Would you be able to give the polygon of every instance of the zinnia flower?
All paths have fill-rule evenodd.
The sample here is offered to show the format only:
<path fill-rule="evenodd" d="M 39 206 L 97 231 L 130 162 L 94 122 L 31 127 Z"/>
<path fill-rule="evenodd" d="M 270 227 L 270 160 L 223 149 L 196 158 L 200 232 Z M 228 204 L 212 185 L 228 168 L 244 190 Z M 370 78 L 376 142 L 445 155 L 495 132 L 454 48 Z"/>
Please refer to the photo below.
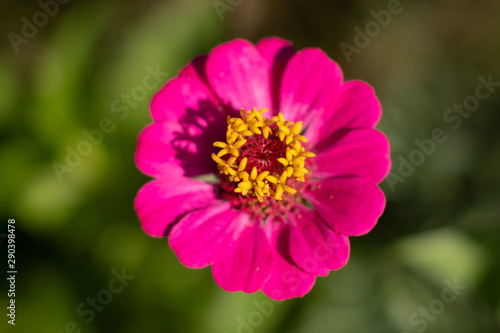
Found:
<path fill-rule="evenodd" d="M 346 264 L 350 249 L 348 236 L 363 235 L 371 230 L 385 207 L 385 197 L 377 185 L 388 173 L 390 166 L 388 141 L 385 136 L 374 128 L 381 115 L 381 107 L 371 87 L 362 81 L 343 81 L 342 69 L 321 50 L 312 48 L 296 52 L 290 43 L 277 37 L 261 40 L 256 46 L 244 40 L 235 40 L 216 47 L 209 55 L 196 58 L 154 96 L 151 105 L 152 123 L 140 134 L 135 158 L 139 170 L 156 179 L 144 185 L 137 195 L 135 207 L 144 231 L 154 237 L 168 237 L 170 246 L 184 265 L 195 269 L 211 265 L 215 281 L 225 290 L 251 293 L 260 290 L 273 299 L 280 300 L 303 296 L 311 289 L 317 276 L 324 276 Z"/>

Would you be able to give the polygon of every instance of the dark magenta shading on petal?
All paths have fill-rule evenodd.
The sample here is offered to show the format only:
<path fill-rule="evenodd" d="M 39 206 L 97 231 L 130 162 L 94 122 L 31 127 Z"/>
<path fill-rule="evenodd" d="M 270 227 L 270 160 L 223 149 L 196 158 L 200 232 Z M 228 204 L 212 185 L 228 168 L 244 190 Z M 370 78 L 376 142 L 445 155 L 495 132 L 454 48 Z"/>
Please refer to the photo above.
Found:
<path fill-rule="evenodd" d="M 201 117 L 216 119 L 226 119 L 219 102 L 214 96 L 208 86 L 199 81 L 184 77 L 178 77 L 168 82 L 153 98 L 151 104 L 151 112 L 153 120 L 157 122 L 164 121 L 180 121 L 188 115 L 194 113 Z"/>
<path fill-rule="evenodd" d="M 187 78 L 193 81 L 204 84 L 209 87 L 208 80 L 206 74 L 206 63 L 209 56 L 203 55 L 195 58 L 193 61 L 180 71 L 179 77 Z"/>
<path fill-rule="evenodd" d="M 248 293 L 252 293 L 260 289 L 269 275 L 271 263 L 270 259 L 272 254 L 269 243 L 264 232 L 258 223 L 254 222 L 249 222 L 249 217 L 245 214 L 241 214 L 235 223 L 240 225 L 240 229 L 235 232 L 232 242 L 215 262 L 212 267 L 213 277 L 220 287 L 228 291 L 243 291 Z"/>
<path fill-rule="evenodd" d="M 173 224 L 177 222 L 184 214 L 193 210 L 209 206 L 218 202 L 215 194 L 215 190 L 214 186 L 201 181 L 193 180 L 186 178 L 173 177 L 169 179 L 155 180 L 144 185 L 138 193 L 135 200 L 135 208 L 141 222 L 141 226 L 146 233 L 155 237 L 162 237 L 167 235 Z"/>
<path fill-rule="evenodd" d="M 290 42 L 277 37 L 270 37 L 262 40 L 256 45 L 257 49 L 263 58 L 267 60 L 269 68 L 270 78 L 270 91 L 272 98 L 272 104 L 269 108 L 275 116 L 277 115 L 279 110 L 280 90 L 284 71 L 289 60 L 296 54 L 293 46 Z"/>
<path fill-rule="evenodd" d="M 321 150 L 329 146 L 337 131 L 342 130 L 356 128 L 373 128 L 379 121 L 381 114 L 381 106 L 371 86 L 364 82 L 355 80 L 356 81 L 348 81 L 343 84 L 341 88 L 340 93 L 329 108 L 327 113 L 323 115 L 323 119 L 322 126 L 318 128 L 318 135 L 314 136 L 314 141 L 310 140 L 311 145 L 316 143 L 316 149 Z"/>
<path fill-rule="evenodd" d="M 348 237 L 330 229 L 322 220 L 315 211 L 305 207 L 299 207 L 296 214 L 288 214 L 289 221 L 293 221 L 290 227 L 290 254 L 295 263 L 304 270 L 312 274 L 317 275 L 325 276 L 332 270 L 337 270 L 347 263 L 350 249 Z"/>
<path fill-rule="evenodd" d="M 293 122 L 300 121 L 304 122 L 304 128 L 308 127 L 305 135 L 310 141 L 317 134 L 316 129 L 323 120 L 323 115 L 331 105 L 331 101 L 335 99 L 340 90 L 343 78 L 342 72 L 337 63 L 332 60 L 322 51 L 318 49 L 305 49 L 298 52 L 288 63 L 284 72 L 281 86 L 280 97 L 280 110 L 286 119 Z"/>
<path fill-rule="evenodd" d="M 271 298 L 277 300 L 283 300 L 295 297 L 301 297 L 311 290 L 316 280 L 316 276 L 312 274 L 308 273 L 297 267 L 290 256 L 289 252 L 290 244 L 290 236 L 288 227 L 281 221 L 274 223 L 271 221 L 267 221 L 268 233 L 272 240 L 272 262 L 271 271 L 268 279 L 264 284 L 262 288 L 262 292 Z"/>
<path fill-rule="evenodd" d="M 224 132 L 219 133 L 212 128 L 206 128 L 210 125 L 200 121 L 183 124 L 182 123 L 166 121 L 152 124 L 145 128 L 141 133 L 138 140 L 137 150 L 135 156 L 136 163 L 139 169 L 146 174 L 156 178 L 185 176 L 190 177 L 201 175 L 213 172 L 215 167 L 213 162 L 210 156 L 215 150 L 212 143 L 224 137 Z"/>
<path fill-rule="evenodd" d="M 244 40 L 236 40 L 231 42 L 220 45 L 211 52 L 208 59 L 206 68 L 207 76 L 212 88 L 225 105 L 231 105 L 233 109 L 239 110 L 241 107 L 251 111 L 255 106 L 259 109 L 266 108 L 270 108 L 272 103 L 269 85 L 269 74 L 268 63 L 260 54 L 257 50 L 254 45 Z"/>
<path fill-rule="evenodd" d="M 353 177 L 339 177 L 313 182 L 304 196 L 314 207 L 327 225 L 342 234 L 352 236 L 362 235 L 368 232 L 373 228 L 384 209 L 385 205 L 385 198 L 383 193 L 377 185 L 373 183 L 366 183 L 364 179 Z"/>
<path fill-rule="evenodd" d="M 185 216 L 173 227 L 169 237 L 169 244 L 174 251 L 181 262 L 185 265 L 192 268 L 201 268 L 211 264 L 222 255 L 226 251 L 234 232 L 231 228 L 232 223 L 240 213 L 231 209 L 231 204 L 227 202 L 226 202 L 200 209 L 189 213 Z"/>
<path fill-rule="evenodd" d="M 364 179 L 368 182 L 377 183 L 381 181 L 387 174 L 390 168 L 389 143 L 385 135 L 375 129 L 367 128 L 362 128 L 343 131 L 339 132 L 338 138 L 331 143 L 328 149 L 314 158 L 314 163 L 316 167 L 314 171 L 314 177 L 319 178 L 326 178 L 342 176 L 356 176 Z"/>

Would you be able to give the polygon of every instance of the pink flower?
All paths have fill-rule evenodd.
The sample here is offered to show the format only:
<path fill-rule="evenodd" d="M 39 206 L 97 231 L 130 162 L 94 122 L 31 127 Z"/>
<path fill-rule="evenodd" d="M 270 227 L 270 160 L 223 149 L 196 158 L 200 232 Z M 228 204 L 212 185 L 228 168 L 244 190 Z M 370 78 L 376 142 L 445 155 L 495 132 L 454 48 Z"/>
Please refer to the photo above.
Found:
<path fill-rule="evenodd" d="M 388 173 L 390 166 L 388 141 L 385 136 L 374 128 L 381 115 L 381 107 L 371 87 L 362 81 L 343 82 L 342 69 L 321 50 L 313 48 L 295 52 L 291 44 L 278 38 L 261 40 L 256 46 L 244 40 L 237 40 L 220 45 L 207 56 L 198 57 L 162 88 L 154 97 L 151 104 L 153 122 L 140 134 L 135 158 L 139 170 L 156 179 L 144 185 L 137 195 L 135 207 L 144 231 L 151 236 L 160 237 L 168 236 L 170 246 L 184 265 L 195 269 L 211 265 L 215 281 L 225 290 L 251 293 L 260 290 L 273 299 L 280 300 L 303 296 L 311 289 L 317 276 L 324 276 L 346 264 L 350 249 L 348 237 L 365 234 L 374 227 L 385 206 L 384 195 L 377 185 Z"/>

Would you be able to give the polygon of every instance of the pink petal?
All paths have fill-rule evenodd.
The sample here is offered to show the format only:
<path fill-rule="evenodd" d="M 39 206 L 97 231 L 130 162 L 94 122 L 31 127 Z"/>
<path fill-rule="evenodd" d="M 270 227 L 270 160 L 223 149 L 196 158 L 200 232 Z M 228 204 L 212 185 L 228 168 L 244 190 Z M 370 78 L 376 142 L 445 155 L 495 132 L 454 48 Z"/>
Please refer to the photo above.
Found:
<path fill-rule="evenodd" d="M 348 237 L 330 229 L 321 219 L 314 210 L 304 207 L 298 207 L 298 212 L 295 214 L 288 214 L 290 220 L 295 221 L 294 225 L 290 225 L 290 254 L 294 261 L 299 266 L 310 274 L 326 276 L 330 270 L 337 270 L 347 263 L 350 248 Z"/>
<path fill-rule="evenodd" d="M 321 147 L 329 145 L 333 134 L 340 129 L 353 128 L 373 128 L 377 123 L 381 116 L 381 106 L 374 92 L 373 88 L 366 83 L 361 81 L 348 81 L 343 84 L 339 95 L 337 99 L 333 101 L 332 106 L 327 114 L 324 115 L 322 125 L 318 130 L 317 140 L 318 144 L 317 150 Z M 312 143 L 317 141 L 308 140 Z"/>
<path fill-rule="evenodd" d="M 366 183 L 364 179 L 353 177 L 341 177 L 337 178 L 331 178 L 313 183 L 311 187 L 303 196 L 311 203 L 328 226 L 342 234 L 352 236 L 362 235 L 368 232 L 373 228 L 384 209 L 385 205 L 385 198 L 383 193 L 376 184 Z"/>
<path fill-rule="evenodd" d="M 263 58 L 252 44 L 244 40 L 235 40 L 235 41 L 223 44 L 217 47 L 210 53 L 206 67 L 208 79 L 214 91 L 224 104 L 230 104 L 233 109 L 239 110 L 240 108 L 251 109 L 255 107 L 259 109 L 271 107 L 271 100 L 269 84 L 269 73 L 267 61 Z"/>
<path fill-rule="evenodd" d="M 271 246 L 273 251 L 272 256 L 272 263 L 271 272 L 268 279 L 264 284 L 262 288 L 262 292 L 274 300 L 283 300 L 295 297 L 301 297 L 311 290 L 315 282 L 316 276 L 308 273 L 302 270 L 296 266 L 289 254 L 290 242 L 290 236 L 288 227 L 281 220 L 277 223 L 272 223 L 275 221 L 266 221 L 266 225 L 269 231 L 270 236 L 272 240 Z"/>
<path fill-rule="evenodd" d="M 163 237 L 168 233 L 175 222 L 184 214 L 192 210 L 206 207 L 217 202 L 214 186 L 201 181 L 193 180 L 186 178 L 180 178 L 174 177 L 172 178 L 152 181 L 143 186 L 138 193 L 135 200 L 135 208 L 141 222 L 141 226 L 146 233 L 155 237 Z"/>
<path fill-rule="evenodd" d="M 201 268 L 211 264 L 225 252 L 230 242 L 232 234 L 231 225 L 240 213 L 231 209 L 231 203 L 225 202 L 189 213 L 184 217 L 173 227 L 169 237 L 169 243 L 181 262 L 185 265 L 192 268 Z"/>
<path fill-rule="evenodd" d="M 198 123 L 184 124 L 180 124 L 176 122 L 165 121 L 151 124 L 142 131 L 139 137 L 135 159 L 138 168 L 147 175 L 157 178 L 166 177 L 176 177 L 185 176 L 190 177 L 209 173 L 213 172 L 215 165 L 211 157 L 211 153 L 216 151 L 212 143 L 219 140 L 224 139 L 224 131 L 218 133 L 212 129 L 207 129 Z"/>
<path fill-rule="evenodd" d="M 241 214 L 235 224 L 241 226 L 239 230 L 235 232 L 232 242 L 215 262 L 212 267 L 213 277 L 220 287 L 228 291 L 243 291 L 248 293 L 252 293 L 260 289 L 267 278 L 269 274 L 271 263 L 271 250 L 268 241 L 264 232 L 258 223 L 251 221 L 247 214 Z"/>
<path fill-rule="evenodd" d="M 263 58 L 267 60 L 269 68 L 271 93 L 273 104 L 269 107 L 274 114 L 278 114 L 279 108 L 279 96 L 283 74 L 289 60 L 296 54 L 292 44 L 288 41 L 275 37 L 270 37 L 262 40 L 256 45 L 257 49 Z"/>
<path fill-rule="evenodd" d="M 210 96 L 207 100 L 201 103 L 203 108 L 208 108 L 209 113 L 214 114 L 219 117 L 216 120 L 212 119 L 211 121 L 214 126 L 219 128 L 224 131 L 225 131 L 226 118 L 228 114 L 232 117 L 240 117 L 239 109 L 235 111 L 226 105 L 223 106 L 211 87 L 206 74 L 206 65 L 208 58 L 205 54 L 194 59 L 190 64 L 180 71 L 179 77 L 186 78 L 198 84 L 202 84 L 204 91 Z M 217 112 L 213 112 L 216 108 Z"/>
<path fill-rule="evenodd" d="M 182 121 L 186 122 L 196 118 L 208 123 L 210 122 L 217 126 L 219 121 L 225 122 L 225 115 L 219 102 L 214 96 L 209 87 L 200 80 L 187 77 L 178 77 L 168 82 L 153 98 L 151 104 L 151 113 L 154 121 L 158 122 L 165 121 L 179 122 Z"/>
<path fill-rule="evenodd" d="M 314 171 L 314 176 L 318 178 L 325 178 L 337 176 L 357 176 L 366 179 L 367 182 L 378 183 L 386 176 L 389 171 L 390 167 L 389 144 L 387 138 L 379 131 L 369 128 L 363 128 L 361 129 L 354 129 L 340 132 L 338 138 L 329 147 L 324 153 L 319 154 L 313 160 L 316 167 Z"/>
<path fill-rule="evenodd" d="M 333 61 L 322 51 L 318 49 L 304 49 L 296 54 L 288 63 L 283 76 L 280 95 L 280 110 L 286 119 L 293 122 L 300 121 L 304 122 L 304 128 L 309 127 L 306 133 L 306 137 L 310 140 L 312 135 L 317 135 L 315 128 L 320 125 L 317 123 L 321 121 L 322 114 L 327 111 L 331 106 L 331 102 L 339 93 L 342 82 L 342 72 L 339 66 Z"/>
<path fill-rule="evenodd" d="M 204 84 L 209 88 L 209 84 L 206 75 L 206 63 L 209 56 L 203 55 L 197 57 L 189 64 L 183 69 L 179 72 L 179 77 L 187 78 L 193 81 Z"/>

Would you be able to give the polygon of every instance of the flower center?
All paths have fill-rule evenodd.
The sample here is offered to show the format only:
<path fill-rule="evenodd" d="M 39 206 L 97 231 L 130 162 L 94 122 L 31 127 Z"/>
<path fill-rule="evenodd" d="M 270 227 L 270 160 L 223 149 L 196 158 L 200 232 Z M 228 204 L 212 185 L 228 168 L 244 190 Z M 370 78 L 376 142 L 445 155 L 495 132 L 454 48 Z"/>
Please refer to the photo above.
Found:
<path fill-rule="evenodd" d="M 254 196 L 262 203 L 266 197 L 271 197 L 278 201 L 283 201 L 283 195 L 292 195 L 298 192 L 289 185 L 293 182 L 305 182 L 304 176 L 310 172 L 305 167 L 307 158 L 316 156 L 311 152 L 307 152 L 300 142 L 307 142 L 306 138 L 300 134 L 302 127 L 301 121 L 295 123 L 285 120 L 281 113 L 269 119 L 265 118 L 262 114 L 269 111 L 267 109 L 257 110 L 255 107 L 253 111 L 240 110 L 241 118 L 227 118 L 228 128 L 226 135 L 226 142 L 214 142 L 214 146 L 222 149 L 216 154 L 212 154 L 212 158 L 217 164 L 220 172 L 226 180 L 234 184 L 234 191 L 244 196 Z"/>

